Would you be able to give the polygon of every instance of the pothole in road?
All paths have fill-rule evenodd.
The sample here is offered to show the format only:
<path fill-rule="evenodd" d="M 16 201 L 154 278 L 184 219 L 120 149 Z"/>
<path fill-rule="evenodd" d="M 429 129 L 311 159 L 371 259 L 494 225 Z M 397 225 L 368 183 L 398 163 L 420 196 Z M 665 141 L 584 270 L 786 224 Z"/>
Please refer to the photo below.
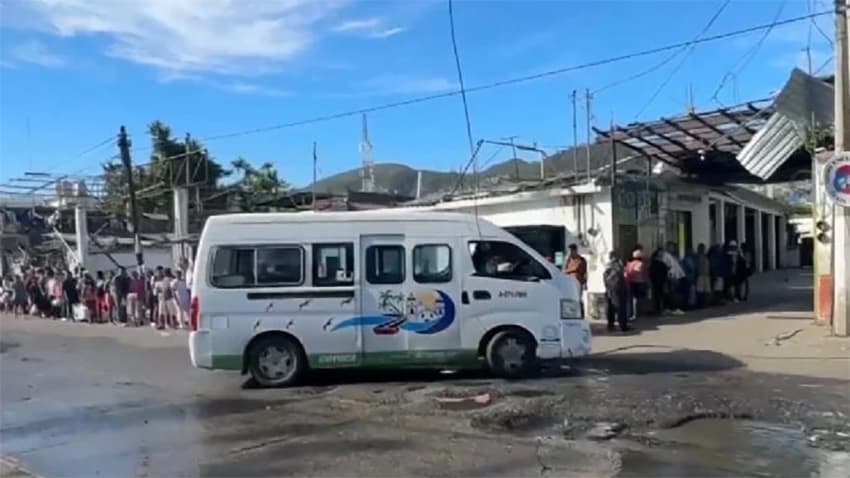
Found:
<path fill-rule="evenodd" d="M 476 415 L 471 418 L 470 425 L 474 428 L 493 431 L 516 432 L 530 432 L 552 427 L 554 422 L 553 416 L 540 404 L 525 404 L 519 405 L 514 404 L 498 408 L 491 408 Z"/>

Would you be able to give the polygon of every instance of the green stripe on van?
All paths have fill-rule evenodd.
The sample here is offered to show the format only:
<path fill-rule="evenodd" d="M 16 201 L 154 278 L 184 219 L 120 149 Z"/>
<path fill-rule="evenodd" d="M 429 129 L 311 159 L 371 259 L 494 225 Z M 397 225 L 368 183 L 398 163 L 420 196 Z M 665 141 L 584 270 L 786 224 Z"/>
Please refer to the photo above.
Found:
<path fill-rule="evenodd" d="M 456 349 L 449 350 L 403 351 L 372 352 L 363 354 L 357 353 L 333 354 L 312 354 L 307 356 L 311 368 L 324 369 L 350 367 L 400 368 L 409 367 L 423 367 L 445 365 L 449 365 L 461 367 L 477 367 L 479 362 L 476 350 Z M 212 355 L 212 369 L 242 370 L 243 362 L 243 355 Z"/>
<path fill-rule="evenodd" d="M 401 367 L 423 367 L 441 365 L 451 365 L 465 367 L 474 367 L 478 365 L 477 350 L 453 349 L 451 350 L 404 351 L 373 352 L 362 354 L 355 353 L 345 354 L 317 354 L 309 355 L 308 360 L 312 368 L 366 367 L 388 368 Z"/>
<path fill-rule="evenodd" d="M 212 355 L 212 368 L 215 369 L 238 370 L 242 371 L 243 359 L 243 355 Z"/>

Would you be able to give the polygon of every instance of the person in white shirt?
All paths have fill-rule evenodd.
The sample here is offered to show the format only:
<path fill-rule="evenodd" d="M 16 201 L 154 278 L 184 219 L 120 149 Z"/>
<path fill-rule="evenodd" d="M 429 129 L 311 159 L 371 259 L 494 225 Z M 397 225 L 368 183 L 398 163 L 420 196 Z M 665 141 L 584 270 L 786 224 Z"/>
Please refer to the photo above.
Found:
<path fill-rule="evenodd" d="M 189 294 L 189 290 L 183 276 L 183 271 L 177 269 L 175 278 L 171 283 L 171 287 L 173 291 L 173 298 L 176 311 L 179 316 L 179 321 L 183 327 L 188 327 Z"/>

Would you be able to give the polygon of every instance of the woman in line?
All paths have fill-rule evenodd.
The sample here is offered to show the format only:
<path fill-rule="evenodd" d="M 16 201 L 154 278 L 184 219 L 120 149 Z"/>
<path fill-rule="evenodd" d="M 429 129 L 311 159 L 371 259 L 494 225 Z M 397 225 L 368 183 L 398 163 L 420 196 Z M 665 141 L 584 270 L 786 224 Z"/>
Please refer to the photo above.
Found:
<path fill-rule="evenodd" d="M 624 271 L 627 287 L 627 305 L 629 309 L 627 314 L 629 322 L 637 319 L 639 301 L 646 298 L 648 290 L 648 277 L 645 263 L 643 259 L 643 249 L 641 245 L 636 245 L 631 254 Z"/>

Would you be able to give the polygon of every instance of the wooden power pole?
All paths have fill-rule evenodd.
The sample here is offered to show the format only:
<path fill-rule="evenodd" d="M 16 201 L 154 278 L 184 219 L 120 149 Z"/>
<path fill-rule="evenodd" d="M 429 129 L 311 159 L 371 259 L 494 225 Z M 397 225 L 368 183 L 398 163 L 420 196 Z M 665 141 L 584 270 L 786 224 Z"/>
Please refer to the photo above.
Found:
<path fill-rule="evenodd" d="M 122 124 L 120 128 L 118 143 L 121 161 L 124 167 L 127 180 L 130 205 L 130 212 L 133 229 L 134 239 L 134 249 L 138 268 L 140 273 L 142 273 L 144 264 L 142 247 L 139 232 L 139 225 L 135 186 L 134 182 L 132 161 L 129 149 L 130 143 L 125 128 Z"/>

